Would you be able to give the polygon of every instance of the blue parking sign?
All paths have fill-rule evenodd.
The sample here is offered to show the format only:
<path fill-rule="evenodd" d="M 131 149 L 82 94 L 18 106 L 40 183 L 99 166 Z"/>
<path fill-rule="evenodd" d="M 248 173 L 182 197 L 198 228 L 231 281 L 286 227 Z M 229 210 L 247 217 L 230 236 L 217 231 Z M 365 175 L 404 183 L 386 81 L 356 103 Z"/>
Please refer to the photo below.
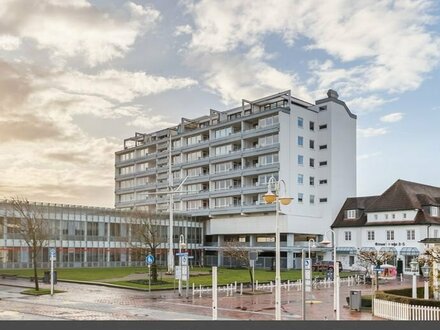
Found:
<path fill-rule="evenodd" d="M 148 264 L 146 265 L 150 265 L 153 264 L 155 259 L 153 255 L 147 255 L 145 261 Z"/>

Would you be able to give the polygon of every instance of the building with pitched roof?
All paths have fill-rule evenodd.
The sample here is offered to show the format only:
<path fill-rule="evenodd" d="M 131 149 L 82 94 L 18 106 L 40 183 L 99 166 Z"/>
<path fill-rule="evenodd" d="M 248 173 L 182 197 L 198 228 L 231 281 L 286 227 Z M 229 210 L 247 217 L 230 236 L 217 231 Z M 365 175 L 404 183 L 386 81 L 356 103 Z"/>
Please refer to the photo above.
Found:
<path fill-rule="evenodd" d="M 440 240 L 440 187 L 436 187 L 403 180 L 398 180 L 381 195 L 375 196 L 347 198 L 331 227 L 336 232 L 338 260 L 342 262 L 344 268 L 351 268 L 356 262 L 356 254 L 360 251 L 370 250 L 385 251 L 393 254 L 393 259 L 387 263 L 396 264 L 399 259 L 403 261 L 404 271 L 410 272 L 410 261 L 424 252 L 427 242 Z"/>

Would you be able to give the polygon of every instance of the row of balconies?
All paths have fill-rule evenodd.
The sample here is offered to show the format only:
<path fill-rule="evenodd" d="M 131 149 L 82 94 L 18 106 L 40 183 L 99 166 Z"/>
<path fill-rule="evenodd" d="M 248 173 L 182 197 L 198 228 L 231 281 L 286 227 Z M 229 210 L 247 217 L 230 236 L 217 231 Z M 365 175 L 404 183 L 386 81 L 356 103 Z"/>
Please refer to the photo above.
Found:
<path fill-rule="evenodd" d="M 216 146 L 220 145 L 230 140 L 231 142 L 234 141 L 244 139 L 251 137 L 257 137 L 261 135 L 275 133 L 279 131 L 279 123 L 267 126 L 251 129 L 233 133 L 227 136 L 216 138 L 212 138 L 204 141 L 200 141 L 198 144 L 185 145 L 175 148 L 173 148 L 172 153 L 174 155 L 186 151 L 191 151 L 188 149 L 193 149 L 198 150 L 209 145 Z M 123 165 L 135 162 L 141 160 L 153 160 L 161 156 L 164 156 L 169 154 L 168 150 L 163 150 L 163 151 L 151 153 L 140 156 L 135 157 L 131 159 L 120 161 L 122 160 L 117 159 L 115 163 L 117 165 Z"/>

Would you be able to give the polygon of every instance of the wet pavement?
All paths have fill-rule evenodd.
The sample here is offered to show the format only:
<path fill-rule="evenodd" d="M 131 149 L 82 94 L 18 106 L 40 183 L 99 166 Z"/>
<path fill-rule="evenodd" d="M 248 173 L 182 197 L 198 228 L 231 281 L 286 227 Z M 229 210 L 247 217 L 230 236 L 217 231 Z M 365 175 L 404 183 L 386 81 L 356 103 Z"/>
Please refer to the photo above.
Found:
<path fill-rule="evenodd" d="M 31 287 L 27 280 L 0 280 L 0 320 L 211 320 L 211 294 L 204 293 L 201 297 L 197 294 L 193 297 L 190 289 L 188 298 L 178 296 L 174 291 L 146 292 L 92 285 L 59 282 L 55 289 L 66 291 L 53 296 L 47 295 L 37 297 L 19 294 L 25 289 L 16 287 L 18 285 Z M 241 295 L 237 293 L 232 296 L 226 296 L 224 292 L 218 294 L 218 318 L 226 320 L 274 320 L 274 294 L 267 290 L 267 294 L 253 295 Z M 307 294 L 306 315 L 306 320 L 335 320 L 335 315 L 333 308 L 333 287 L 322 287 Z M 340 312 L 341 320 L 380 320 L 367 311 L 350 311 L 347 306 L 346 298 L 351 290 L 361 290 L 363 295 L 371 294 L 371 285 L 348 286 L 345 282 L 340 289 Z M 296 289 L 286 290 L 282 289 L 282 318 L 286 320 L 302 320 L 302 307 L 301 292 Z M 402 288 L 411 286 L 411 281 L 407 278 L 404 282 L 396 281 L 391 281 L 381 285 L 381 289 L 388 288 Z"/>

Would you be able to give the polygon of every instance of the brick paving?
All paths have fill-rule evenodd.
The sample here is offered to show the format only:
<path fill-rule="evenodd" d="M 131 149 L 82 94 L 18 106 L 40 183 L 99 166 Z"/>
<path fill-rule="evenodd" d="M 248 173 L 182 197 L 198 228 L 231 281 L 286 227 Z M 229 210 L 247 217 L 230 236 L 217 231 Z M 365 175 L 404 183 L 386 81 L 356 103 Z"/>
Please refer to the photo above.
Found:
<path fill-rule="evenodd" d="M 47 295 L 38 297 L 21 295 L 22 288 L 7 285 L 17 285 L 30 286 L 29 282 L 17 278 L 17 280 L 0 280 L 0 320 L 15 319 L 37 320 L 42 319 L 65 320 L 201 320 L 211 320 L 211 297 L 205 293 L 200 299 L 198 295 L 192 297 L 190 290 L 190 298 L 180 297 L 172 291 L 164 291 L 151 293 L 92 285 L 68 283 L 58 283 L 55 289 L 67 291 L 53 296 Z M 274 294 L 269 292 L 261 295 L 243 295 L 235 294 L 231 297 L 227 297 L 224 293 L 219 294 L 218 307 L 218 319 L 257 320 L 274 320 Z M 317 289 L 307 294 L 306 315 L 306 320 L 335 320 L 335 314 L 333 308 L 333 287 Z M 340 310 L 341 320 L 376 320 L 369 311 L 356 312 L 343 307 L 347 304 L 345 297 L 349 296 L 350 290 L 361 290 L 363 294 L 371 294 L 371 285 L 348 286 L 344 282 L 340 290 Z M 300 320 L 302 316 L 302 307 L 301 292 L 293 289 L 289 291 L 282 290 L 282 318 L 286 320 Z M 408 278 L 405 282 L 394 281 L 382 284 L 380 288 L 402 288 L 411 286 L 411 282 Z"/>

